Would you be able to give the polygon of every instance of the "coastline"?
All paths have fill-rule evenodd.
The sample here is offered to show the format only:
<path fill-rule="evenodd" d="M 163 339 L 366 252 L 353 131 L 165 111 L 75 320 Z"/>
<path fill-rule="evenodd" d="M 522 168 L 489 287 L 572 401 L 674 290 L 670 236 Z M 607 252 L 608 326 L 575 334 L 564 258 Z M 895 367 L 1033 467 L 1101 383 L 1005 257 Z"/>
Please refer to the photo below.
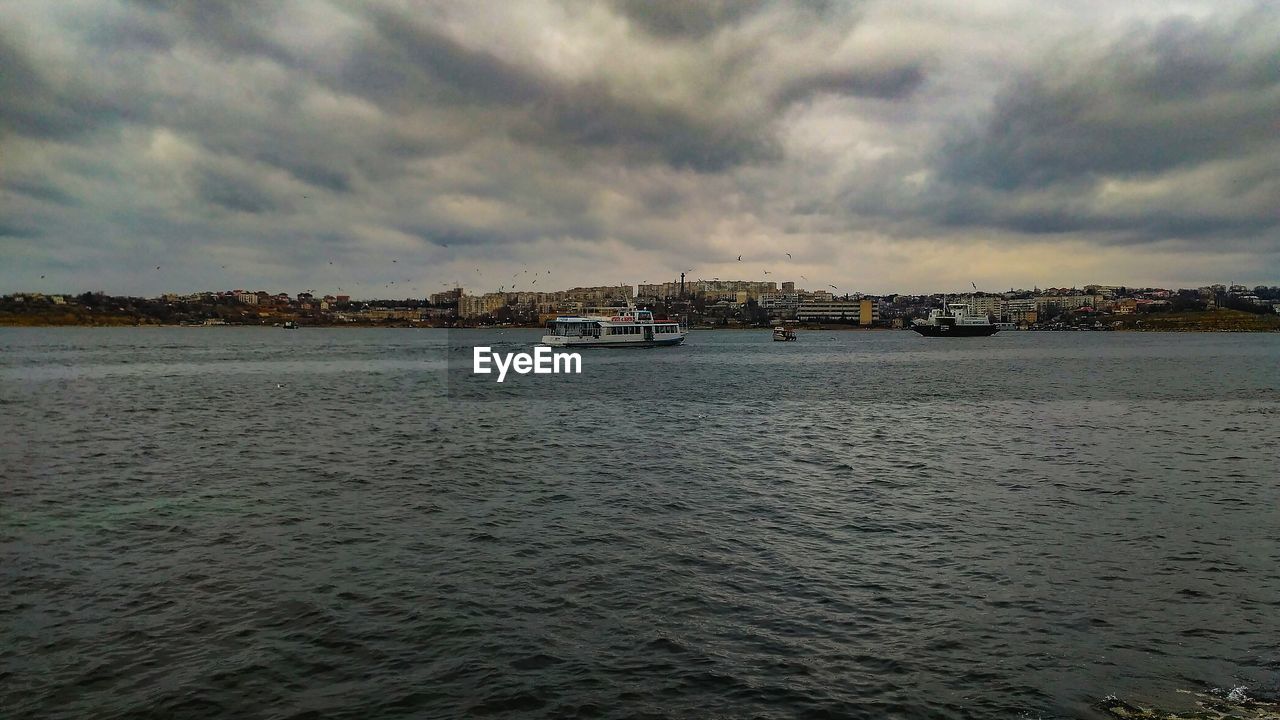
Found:
<path fill-rule="evenodd" d="M 1221 327 L 1210 325 L 1156 325 L 1144 327 L 1125 326 L 1097 330 L 1080 328 L 1058 329 L 1034 328 L 1000 331 L 999 335 L 1030 333 L 1091 332 L 1146 333 L 1246 333 L 1257 334 L 1280 333 L 1280 323 L 1273 327 L 1258 326 L 1250 327 Z M 159 323 L 39 322 L 11 323 L 0 320 L 0 329 L 19 328 L 43 329 L 56 328 L 81 328 L 102 329 L 123 328 L 146 329 L 172 329 L 176 328 L 209 330 L 226 328 L 276 330 L 284 329 L 278 325 L 246 324 L 199 325 L 189 324 Z M 450 330 L 482 331 L 503 330 L 542 330 L 542 325 L 471 326 L 453 326 L 401 323 L 374 324 L 368 323 L 301 323 L 298 329 L 348 329 L 352 330 L 375 329 Z M 831 326 L 797 326 L 788 328 L 800 333 L 831 332 L 911 332 L 909 328 Z M 743 331 L 765 333 L 771 331 L 773 327 L 715 326 L 711 327 L 690 327 L 691 332 Z"/>

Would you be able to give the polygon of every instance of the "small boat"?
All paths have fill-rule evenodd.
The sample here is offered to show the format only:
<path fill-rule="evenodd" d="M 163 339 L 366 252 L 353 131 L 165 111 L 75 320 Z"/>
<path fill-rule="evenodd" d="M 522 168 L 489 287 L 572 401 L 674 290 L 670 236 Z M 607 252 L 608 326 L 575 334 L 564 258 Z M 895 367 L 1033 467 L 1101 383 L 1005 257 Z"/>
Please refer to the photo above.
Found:
<path fill-rule="evenodd" d="M 617 308 L 613 315 L 577 315 L 559 316 L 548 322 L 546 332 L 541 340 L 542 344 L 555 347 L 649 347 L 681 344 L 689 332 L 676 320 L 655 319 L 652 311 L 632 308 Z"/>
<path fill-rule="evenodd" d="M 299 327 L 295 321 L 285 321 L 282 326 L 285 329 L 297 329 Z"/>
<path fill-rule="evenodd" d="M 793 341 L 797 340 L 797 333 L 793 330 L 780 327 L 773 330 L 773 341 L 778 342 L 789 341 Z"/>
<path fill-rule="evenodd" d="M 926 337 L 969 337 L 994 335 L 1000 328 L 995 324 L 991 323 L 989 317 L 971 314 L 969 305 L 961 303 L 945 304 L 945 308 L 932 310 L 927 320 L 916 320 L 911 329 Z"/>

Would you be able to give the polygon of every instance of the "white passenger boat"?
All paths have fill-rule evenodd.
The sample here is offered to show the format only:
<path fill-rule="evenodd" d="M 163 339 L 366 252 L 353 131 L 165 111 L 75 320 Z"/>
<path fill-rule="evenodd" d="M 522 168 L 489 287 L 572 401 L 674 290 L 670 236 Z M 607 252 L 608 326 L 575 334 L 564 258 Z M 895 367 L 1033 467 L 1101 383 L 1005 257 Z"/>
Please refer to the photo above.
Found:
<path fill-rule="evenodd" d="M 546 334 L 541 339 L 542 344 L 558 347 L 648 347 L 681 344 L 688 333 L 677 320 L 655 319 L 651 311 L 632 308 L 618 308 L 615 315 L 576 315 L 560 316 L 548 322 Z"/>

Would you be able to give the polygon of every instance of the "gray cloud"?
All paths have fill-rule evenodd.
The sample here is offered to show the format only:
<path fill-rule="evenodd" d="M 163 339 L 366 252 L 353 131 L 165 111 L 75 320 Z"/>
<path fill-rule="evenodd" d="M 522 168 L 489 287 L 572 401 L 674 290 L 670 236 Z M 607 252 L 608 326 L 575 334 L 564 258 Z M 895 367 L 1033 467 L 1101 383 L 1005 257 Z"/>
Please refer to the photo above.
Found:
<path fill-rule="evenodd" d="M 257 214 L 274 211 L 282 209 L 282 203 L 260 185 L 252 175 L 247 173 L 232 174 L 211 168 L 205 168 L 198 171 L 195 183 L 199 197 L 207 203 L 232 211 Z"/>
<path fill-rule="evenodd" d="M 19 194 L 38 200 L 64 206 L 73 206 L 80 203 L 73 195 L 60 188 L 45 182 L 14 179 L 4 183 L 3 191 Z"/>
<path fill-rule="evenodd" d="M 337 81 L 343 90 L 372 100 L 388 108 L 403 108 L 425 102 L 456 104 L 513 104 L 534 100 L 548 93 L 547 81 L 536 73 L 517 66 L 481 49 L 471 48 L 405 13 L 376 8 L 368 13 L 372 26 L 347 57 L 338 74 Z"/>
<path fill-rule="evenodd" d="M 193 42 L 216 51 L 224 57 L 263 56 L 288 65 L 294 63 L 294 57 L 283 45 L 275 41 L 262 29 L 282 20 L 276 11 L 279 5 L 252 0 L 129 0 L 143 11 L 140 16 L 136 13 L 114 25 L 111 34 L 117 43 L 130 39 L 159 48 L 169 48 L 179 41 Z"/>
<path fill-rule="evenodd" d="M 1041 185 L 1085 175 L 1150 173 L 1222 157 L 1252 153 L 1276 141 L 1276 127 L 1268 118 L 1280 117 L 1280 26 L 1273 13 L 1261 11 L 1229 29 L 1206 27 L 1184 20 L 1167 22 L 1135 42 L 1127 38 L 1101 57 L 1064 67 L 1046 68 L 1018 80 L 998 97 L 995 112 L 977 136 L 958 139 L 949 147 L 946 170 L 952 175 L 1002 188 Z M 1263 32 L 1271 36 L 1271 42 L 1249 42 Z"/>
<path fill-rule="evenodd" d="M 89 87 L 68 80 L 65 87 L 58 86 L 37 68 L 24 50 L 11 40 L 0 35 L 0 89 L 0 131 L 53 139 L 71 138 L 113 123 L 126 114 L 125 110 Z"/>
<path fill-rule="evenodd" d="M 1138 29 L 1099 50 L 1065 48 L 1011 82 L 996 98 L 993 113 L 975 130 L 952 137 L 942 146 L 938 173 L 944 185 L 935 196 L 934 210 L 946 223 L 996 226 L 1034 234 L 1091 231 L 1118 233 L 1127 241 L 1146 242 L 1172 237 L 1273 238 L 1280 221 L 1273 208 L 1280 199 L 1280 166 L 1263 158 L 1280 157 L 1280 13 L 1263 5 L 1234 21 L 1174 19 Z"/>
<path fill-rule="evenodd" d="M 701 38 L 719 29 L 737 22 L 759 11 L 766 3 L 762 0 L 709 0 L 694 3 L 677 0 L 615 0 L 613 5 L 629 19 L 648 32 L 660 36 L 692 38 Z"/>
<path fill-rule="evenodd" d="M 710 276 L 760 272 L 736 264 L 739 253 L 762 265 L 786 249 L 796 262 L 772 270 L 871 289 L 925 289 L 938 278 L 902 257 L 987 248 L 990 277 L 1002 277 L 1002 257 L 1035 252 L 1046 268 L 1061 267 L 1058 240 L 1094 252 L 1108 272 L 1124 247 L 1162 248 L 1164 267 L 1201 268 L 1205 252 L 1252 255 L 1251 273 L 1280 273 L 1277 219 L 1280 94 L 1280 12 L 1246 0 L 1205 3 L 1194 16 L 1174 17 L 1158 3 L 1135 3 L 1121 23 L 1108 24 L 1115 8 L 1085 3 L 1065 22 L 1030 0 L 965 11 L 938 8 L 933 16 L 889 2 L 632 2 L 628 0 L 542 0 L 517 6 L 440 0 L 409 6 L 399 3 L 90 1 L 71 14 L 36 0 L 15 0 L 0 31 L 0 202 L 5 249 L 22 253 L 22 265 L 0 268 L 0 289 L 33 288 L 31 272 L 70 284 L 113 282 L 131 291 L 278 283 L 384 286 L 389 264 L 426 290 L 457 279 L 484 290 L 525 262 L 555 263 L 565 284 L 664 279 L 691 265 Z M 138 275 L 139 256 L 166 271 Z"/>
<path fill-rule="evenodd" d="M 915 62 L 883 68 L 858 68 L 846 70 L 822 72 L 796 78 L 786 83 L 776 97 L 779 105 L 785 105 L 817 95 L 827 94 L 884 99 L 898 99 L 906 97 L 916 90 L 925 80 L 926 70 L 923 63 Z"/>

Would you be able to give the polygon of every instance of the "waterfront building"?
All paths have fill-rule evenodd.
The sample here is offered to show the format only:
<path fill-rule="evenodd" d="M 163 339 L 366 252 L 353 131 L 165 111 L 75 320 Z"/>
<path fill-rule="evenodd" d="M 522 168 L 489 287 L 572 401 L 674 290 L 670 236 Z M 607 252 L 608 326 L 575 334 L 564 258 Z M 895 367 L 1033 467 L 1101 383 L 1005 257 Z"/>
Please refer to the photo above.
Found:
<path fill-rule="evenodd" d="M 506 305 L 506 296 L 502 293 L 487 293 L 481 296 L 463 295 L 458 298 L 458 315 L 463 318 L 472 318 L 492 314 Z"/>
<path fill-rule="evenodd" d="M 456 303 L 463 294 L 463 289 L 459 287 L 444 291 L 431 294 L 429 298 L 432 305 L 447 305 Z"/>
<path fill-rule="evenodd" d="M 1001 314 L 1001 307 L 1003 303 L 1003 299 L 997 296 L 978 296 L 974 295 L 968 297 L 965 301 L 970 307 L 970 313 L 974 315 L 986 315 L 992 317 L 999 317 Z"/>
<path fill-rule="evenodd" d="M 1070 312 L 1083 307 L 1096 307 L 1102 300 L 1101 296 L 1095 295 L 1053 295 L 1051 296 L 1039 296 L 1035 298 L 1037 312 L 1041 314 L 1051 314 L 1055 312 Z"/>
<path fill-rule="evenodd" d="M 833 322 L 856 322 L 861 325 L 868 326 L 879 319 L 877 303 L 869 299 L 859 300 L 814 300 L 801 302 L 796 311 L 796 319 L 800 321 Z"/>
<path fill-rule="evenodd" d="M 768 310 L 794 310 L 798 308 L 800 304 L 800 295 L 794 291 L 790 292 L 786 291 L 784 283 L 784 291 L 779 293 L 767 293 L 760 295 L 758 302 L 761 308 Z"/>
<path fill-rule="evenodd" d="M 1039 317 L 1035 299 L 1029 298 L 1011 299 L 1003 301 L 1000 317 L 1001 321 L 1024 325 L 1035 323 Z"/>

